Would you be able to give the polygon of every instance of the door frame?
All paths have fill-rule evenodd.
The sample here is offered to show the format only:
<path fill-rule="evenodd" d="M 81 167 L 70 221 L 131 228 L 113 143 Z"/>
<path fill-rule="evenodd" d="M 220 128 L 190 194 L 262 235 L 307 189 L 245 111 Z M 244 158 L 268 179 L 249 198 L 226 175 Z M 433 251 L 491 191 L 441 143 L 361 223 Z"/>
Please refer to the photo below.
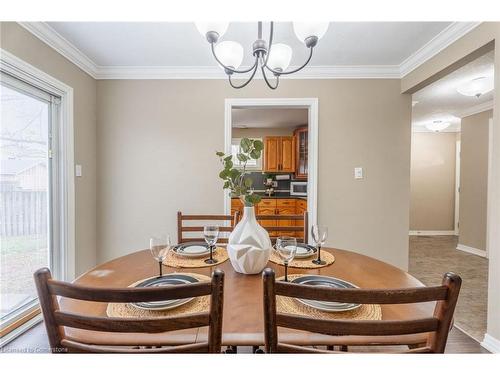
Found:
<path fill-rule="evenodd" d="M 53 186 L 57 198 L 52 209 L 54 224 L 53 242 L 57 248 L 57 253 L 60 258 L 56 265 L 58 269 L 53 271 L 57 277 L 67 281 L 72 281 L 75 277 L 75 222 L 74 147 L 73 100 L 73 88 L 44 72 L 7 51 L 0 48 L 0 71 L 6 73 L 31 85 L 39 88 L 55 96 L 60 97 L 60 116 L 57 120 L 59 125 L 57 130 L 58 134 L 54 134 L 57 148 L 55 157 L 54 174 L 58 177 Z"/>
<path fill-rule="evenodd" d="M 318 120 L 318 98 L 226 98 L 225 103 L 224 146 L 226 155 L 231 152 L 232 124 L 232 108 L 237 107 L 256 108 L 263 107 L 286 108 L 303 108 L 308 109 L 308 181 L 308 193 L 307 202 L 309 226 L 317 224 L 317 208 L 318 186 L 318 129 L 319 125 Z M 225 214 L 230 214 L 231 208 L 231 198 L 224 190 L 224 210 Z"/>
<path fill-rule="evenodd" d="M 460 173 L 461 153 L 460 155 L 461 149 L 461 139 L 457 139 L 455 145 L 456 143 L 455 168 L 455 195 L 454 218 L 454 235 L 457 236 L 459 235 L 459 213 L 460 191 Z"/>

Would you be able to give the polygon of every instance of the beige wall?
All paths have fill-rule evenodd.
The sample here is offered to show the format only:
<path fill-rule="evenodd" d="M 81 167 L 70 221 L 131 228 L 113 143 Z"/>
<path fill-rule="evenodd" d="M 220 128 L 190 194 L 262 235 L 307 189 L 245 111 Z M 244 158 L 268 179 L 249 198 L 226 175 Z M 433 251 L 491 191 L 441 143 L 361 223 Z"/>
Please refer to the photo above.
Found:
<path fill-rule="evenodd" d="M 488 211 L 488 236 L 487 241 L 488 245 L 489 265 L 488 290 L 488 313 L 487 334 L 496 341 L 497 349 L 500 341 L 500 294 L 500 215 L 500 100 L 495 100 L 493 107 L 493 128 L 490 142 L 492 146 L 491 158 Z M 422 82 L 433 81 L 438 78 L 440 72 L 465 58 L 479 48 L 493 41 L 496 43 L 494 68 L 495 74 L 495 89 L 497 93 L 500 86 L 500 49 L 498 45 L 500 41 L 500 22 L 485 22 L 420 66 L 401 80 L 401 91 L 409 93 L 414 92 Z"/>
<path fill-rule="evenodd" d="M 298 127 L 284 128 L 236 128 L 232 127 L 232 138 L 254 137 L 255 138 L 263 138 L 267 136 L 288 136 L 293 135 L 293 131 Z"/>
<path fill-rule="evenodd" d="M 76 202 L 76 243 L 75 266 L 77 276 L 96 264 L 96 81 L 61 55 L 15 23 L 3 21 L 0 25 L 0 47 L 72 87 L 74 91 L 74 128 L 75 150 L 75 163 L 82 164 L 84 176 L 75 180 Z"/>
<path fill-rule="evenodd" d="M 350 249 L 382 259 L 406 270 L 408 254 L 410 134 L 411 97 L 400 93 L 400 80 L 347 80 L 284 80 L 278 90 L 270 91 L 259 79 L 243 90 L 234 90 L 223 80 L 122 80 L 98 81 L 98 226 L 99 262 L 104 261 L 148 246 L 148 237 L 159 232 L 176 233 L 176 210 L 194 213 L 223 212 L 223 193 L 217 175 L 220 167 L 214 152 L 224 148 L 224 99 L 234 97 L 319 97 L 319 221 L 330 228 L 329 245 Z M 365 168 L 365 180 L 353 180 L 353 168 L 360 166 Z"/>
<path fill-rule="evenodd" d="M 411 177 L 410 230 L 417 231 L 454 231 L 455 191 L 456 138 L 456 133 L 428 133 L 413 133 L 411 145 Z"/>
<path fill-rule="evenodd" d="M 460 225 L 459 240 L 459 244 L 465 245 L 477 249 L 482 250 L 486 249 L 487 203 L 488 165 L 489 121 L 493 114 L 492 111 L 487 111 L 461 119 L 461 164 L 460 173 L 461 177 L 460 188 L 460 200 L 459 221 Z"/>

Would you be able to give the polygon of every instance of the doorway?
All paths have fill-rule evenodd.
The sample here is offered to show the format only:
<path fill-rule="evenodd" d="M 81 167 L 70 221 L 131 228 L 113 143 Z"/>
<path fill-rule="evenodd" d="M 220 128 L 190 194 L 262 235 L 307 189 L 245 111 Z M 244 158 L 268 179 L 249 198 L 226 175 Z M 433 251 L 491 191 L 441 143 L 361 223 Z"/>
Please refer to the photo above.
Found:
<path fill-rule="evenodd" d="M 226 154 L 231 154 L 234 142 L 233 131 L 233 114 L 235 109 L 252 109 L 300 110 L 307 111 L 307 142 L 306 146 L 307 152 L 307 177 L 299 179 L 307 185 L 307 193 L 306 197 L 309 227 L 317 223 L 317 192 L 318 144 L 318 98 L 264 98 L 252 99 L 248 99 L 226 99 L 225 104 L 225 150 Z M 289 179 L 292 180 L 296 178 L 297 174 L 295 169 L 285 172 L 278 171 L 268 172 L 272 175 L 289 175 Z M 224 191 L 224 209 L 226 214 L 231 214 L 231 197 Z M 266 153 L 264 149 L 264 158 Z"/>

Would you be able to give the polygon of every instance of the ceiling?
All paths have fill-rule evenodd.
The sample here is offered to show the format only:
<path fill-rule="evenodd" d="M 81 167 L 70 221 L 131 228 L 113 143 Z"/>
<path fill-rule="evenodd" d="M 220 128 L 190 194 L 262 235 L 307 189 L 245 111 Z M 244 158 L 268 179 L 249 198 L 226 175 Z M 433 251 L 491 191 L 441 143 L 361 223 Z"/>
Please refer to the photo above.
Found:
<path fill-rule="evenodd" d="M 493 77 L 494 71 L 494 52 L 491 51 L 426 87 L 415 93 L 412 97 L 413 102 L 417 101 L 412 110 L 412 126 L 414 131 L 425 131 L 425 124 L 429 123 L 435 120 L 441 120 L 453 124 L 444 131 L 460 131 L 460 118 L 492 108 L 494 93 L 492 91 L 483 95 L 478 98 L 465 96 L 458 93 L 456 89 L 460 84 L 482 76 L 489 77 Z"/>
<path fill-rule="evenodd" d="M 232 127 L 237 128 L 284 128 L 295 127 L 309 123 L 308 122 L 308 109 L 288 108 L 287 109 L 281 108 L 232 108 Z"/>
<path fill-rule="evenodd" d="M 217 79 L 226 77 L 211 55 L 209 45 L 191 22 L 21 22 L 19 24 L 62 54 L 96 79 L 198 79 L 202 78 Z M 479 22 L 332 22 L 326 34 L 315 49 L 312 60 L 306 68 L 286 78 L 401 78 L 477 26 Z M 252 58 L 250 48 L 257 35 L 257 23 L 232 22 L 222 40 L 234 40 L 240 42 L 246 51 L 243 66 L 250 65 Z M 301 65 L 306 58 L 307 48 L 296 38 L 291 21 L 275 23 L 275 41 L 289 44 L 293 50 L 291 67 Z M 268 23 L 264 23 L 264 39 L 268 38 Z"/>
<path fill-rule="evenodd" d="M 200 35 L 193 23 L 115 22 L 49 22 L 50 26 L 66 39 L 77 47 L 98 65 L 105 66 L 208 66 L 215 65 L 205 38 Z M 352 23 L 332 23 L 317 47 L 311 65 L 398 65 L 448 26 L 450 22 L 356 22 Z M 252 61 L 251 46 L 257 35 L 257 23 L 231 23 L 226 33 L 221 40 L 234 40 L 240 42 L 245 50 L 246 56 L 243 65 L 250 65 Z M 294 51 L 291 65 L 300 65 L 307 56 L 307 49 L 295 36 L 291 22 L 275 24 L 275 42 L 283 42 L 290 45 Z M 268 31 L 265 23 L 264 35 L 267 40 Z"/>

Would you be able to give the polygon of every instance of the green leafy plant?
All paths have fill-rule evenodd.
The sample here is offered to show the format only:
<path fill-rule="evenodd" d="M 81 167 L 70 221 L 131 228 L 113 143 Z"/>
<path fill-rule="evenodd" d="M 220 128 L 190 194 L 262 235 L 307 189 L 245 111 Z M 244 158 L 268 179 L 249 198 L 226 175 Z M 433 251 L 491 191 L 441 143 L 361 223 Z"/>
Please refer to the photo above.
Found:
<path fill-rule="evenodd" d="M 247 176 L 249 172 L 246 170 L 247 164 L 249 160 L 256 160 L 261 157 L 264 146 L 262 141 L 243 138 L 240 143 L 240 151 L 236 156 L 242 165 L 242 167 L 240 168 L 235 167 L 232 159 L 232 155 L 227 155 L 223 152 L 216 152 L 223 166 L 223 170 L 219 173 L 219 177 L 224 181 L 223 189 L 229 189 L 231 196 L 239 197 L 240 199 L 246 207 L 252 207 L 260 202 L 261 198 L 259 195 L 254 193 L 252 188 L 253 182 L 251 178 Z"/>

